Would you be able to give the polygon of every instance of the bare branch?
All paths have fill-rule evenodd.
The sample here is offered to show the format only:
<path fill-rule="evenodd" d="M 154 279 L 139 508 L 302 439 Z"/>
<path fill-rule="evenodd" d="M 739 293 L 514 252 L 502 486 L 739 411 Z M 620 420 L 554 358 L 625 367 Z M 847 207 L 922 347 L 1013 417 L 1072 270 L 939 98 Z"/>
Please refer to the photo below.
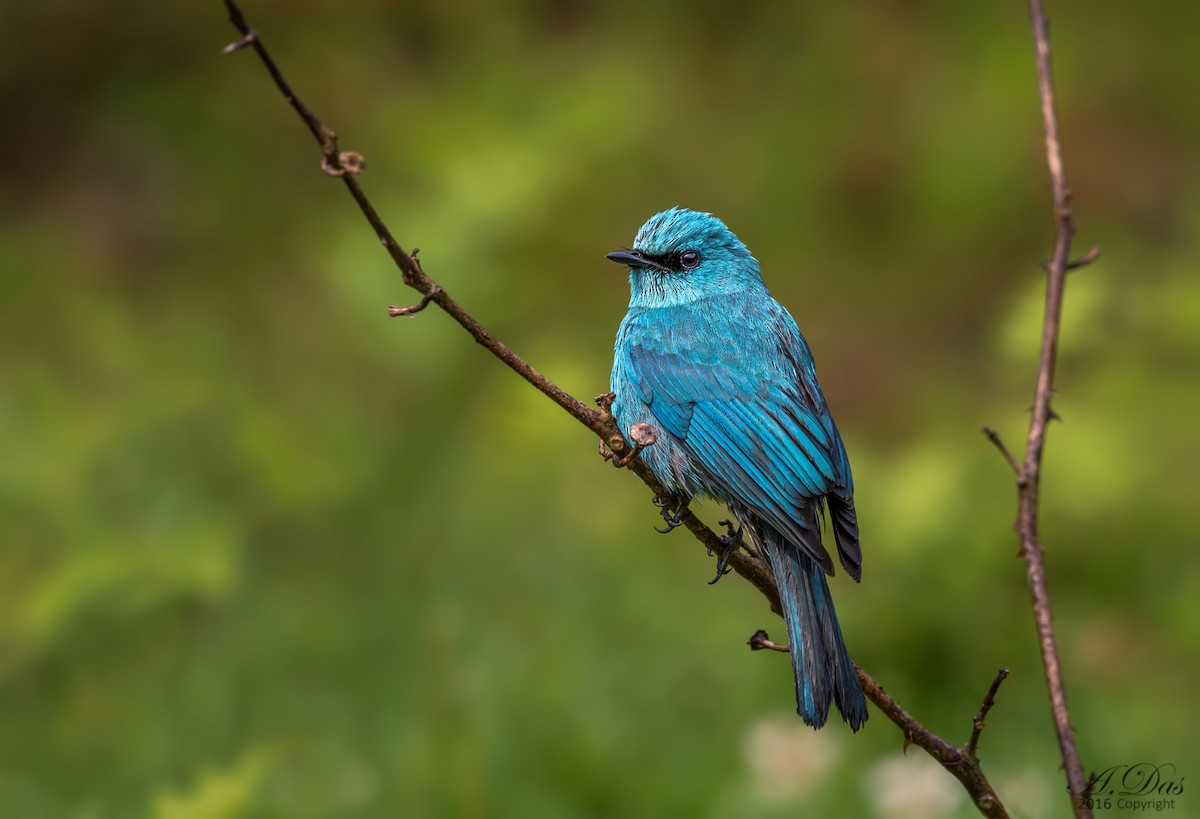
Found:
<path fill-rule="evenodd" d="M 1042 339 L 1033 405 L 1024 461 L 1018 473 L 1019 501 L 1016 528 L 1020 538 L 1052 712 L 1068 787 L 1076 817 L 1089 817 L 1093 814 L 1087 803 L 1088 784 L 1079 758 L 1071 725 L 1058 653 L 1044 566 L 1044 551 L 1039 539 L 1038 514 L 1041 469 L 1047 424 L 1057 416 L 1051 406 L 1066 274 L 1071 267 L 1070 250 L 1075 227 L 1071 206 L 1071 191 L 1066 178 L 1056 109 L 1047 18 L 1042 0 L 1029 0 L 1039 93 L 1043 123 L 1046 159 L 1051 181 L 1056 230 L 1054 252 L 1047 266 L 1046 296 Z M 1089 262 L 1099 254 L 1097 247 L 1075 263 L 1076 267 Z"/>

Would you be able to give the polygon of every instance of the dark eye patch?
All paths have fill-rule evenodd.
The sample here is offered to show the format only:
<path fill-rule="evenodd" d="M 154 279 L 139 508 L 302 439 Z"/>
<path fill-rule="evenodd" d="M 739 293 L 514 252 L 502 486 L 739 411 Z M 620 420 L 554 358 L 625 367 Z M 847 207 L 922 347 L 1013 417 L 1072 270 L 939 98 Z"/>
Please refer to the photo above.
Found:
<path fill-rule="evenodd" d="M 700 263 L 702 259 L 699 251 L 689 249 L 684 251 L 659 254 L 645 254 L 646 259 L 652 261 L 660 271 L 673 273 L 683 273 L 695 269 Z"/>

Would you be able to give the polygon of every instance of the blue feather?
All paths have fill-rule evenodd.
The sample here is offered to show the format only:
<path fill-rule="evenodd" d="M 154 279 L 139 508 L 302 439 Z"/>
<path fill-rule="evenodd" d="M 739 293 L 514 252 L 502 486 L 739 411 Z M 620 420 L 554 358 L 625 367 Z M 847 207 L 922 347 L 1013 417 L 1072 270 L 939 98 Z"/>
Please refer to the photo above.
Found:
<path fill-rule="evenodd" d="M 626 436 L 634 423 L 649 423 L 660 432 L 658 441 L 640 454 L 665 487 L 685 497 L 712 497 L 728 505 L 769 560 L 777 582 L 792 651 L 798 713 L 815 728 L 824 724 L 831 700 L 855 731 L 867 718 L 865 702 L 840 631 L 826 579 L 835 569 L 821 538 L 819 512 L 827 504 L 841 565 L 857 581 L 861 575 L 861 551 L 848 456 L 819 387 L 811 352 L 790 314 L 771 297 L 746 246 L 712 215 L 675 208 L 651 217 L 638 233 L 632 249 L 608 254 L 630 268 L 631 304 L 617 335 L 612 381 L 614 416 Z"/>

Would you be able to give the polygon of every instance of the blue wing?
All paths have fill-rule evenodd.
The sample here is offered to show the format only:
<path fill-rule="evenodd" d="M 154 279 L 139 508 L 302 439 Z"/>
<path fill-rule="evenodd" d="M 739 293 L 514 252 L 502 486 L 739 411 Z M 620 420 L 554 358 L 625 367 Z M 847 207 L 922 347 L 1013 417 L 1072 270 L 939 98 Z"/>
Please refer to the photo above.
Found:
<path fill-rule="evenodd" d="M 745 507 L 765 519 L 831 574 L 834 566 L 821 542 L 816 509 L 828 497 L 841 559 L 849 574 L 857 578 L 862 570 L 850 470 L 844 447 L 818 387 L 807 345 L 782 307 L 755 331 L 737 332 L 716 339 L 698 334 L 681 339 L 678 331 L 665 338 L 657 334 L 632 339 L 627 351 L 631 374 L 640 396 L 660 425 L 680 442 L 691 459 L 703 470 L 714 495 L 724 501 Z"/>

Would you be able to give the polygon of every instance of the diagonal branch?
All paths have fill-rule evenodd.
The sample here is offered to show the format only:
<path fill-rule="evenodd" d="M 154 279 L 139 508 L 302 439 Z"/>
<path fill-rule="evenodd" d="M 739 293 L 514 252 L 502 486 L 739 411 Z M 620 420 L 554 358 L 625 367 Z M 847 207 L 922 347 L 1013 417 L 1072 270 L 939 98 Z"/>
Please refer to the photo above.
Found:
<path fill-rule="evenodd" d="M 390 316 L 410 316 L 435 303 L 487 350 L 595 434 L 611 454 L 629 453 L 630 444 L 624 439 L 608 411 L 592 409 L 554 384 L 489 332 L 422 269 L 415 252 L 404 252 L 380 217 L 356 179 L 366 163 L 358 153 L 340 150 L 336 133 L 330 129 L 295 95 L 257 33 L 249 24 L 235 0 L 223 0 L 231 23 L 243 37 L 225 48 L 225 54 L 251 47 L 264 65 L 278 89 L 321 146 L 322 168 L 327 174 L 340 178 L 400 271 L 404 283 L 421 294 L 421 299 L 411 307 L 389 307 Z M 961 781 L 982 814 L 997 819 L 1008 817 L 1004 807 L 972 755 L 936 736 L 906 711 L 864 670 L 855 666 L 866 696 L 903 732 L 907 743 L 917 744 Z M 769 566 L 754 554 L 739 550 L 729 555 L 729 566 L 762 593 L 776 613 L 780 612 L 778 593 Z M 720 538 L 687 508 L 677 513 L 679 520 L 710 553 L 721 553 L 725 547 Z M 621 457 L 613 459 L 637 475 L 658 498 L 669 496 L 642 459 Z"/>
<path fill-rule="evenodd" d="M 363 191 L 356 178 L 363 165 L 361 155 L 339 150 L 337 134 L 326 126 L 294 93 L 257 32 L 250 26 L 238 4 L 232 0 L 224 0 L 231 24 L 244 36 L 225 48 L 224 54 L 251 47 L 269 73 L 277 88 L 321 146 L 323 171 L 341 179 L 401 273 L 404 283 L 422 294 L 421 310 L 432 301 L 464 328 L 477 342 L 583 424 L 605 438 L 615 433 L 615 425 L 605 424 L 602 414 L 579 401 L 551 382 L 489 332 L 442 288 L 425 274 L 415 255 L 405 252 L 392 235 Z M 401 309 L 393 315 L 405 315 L 418 311 Z"/>

